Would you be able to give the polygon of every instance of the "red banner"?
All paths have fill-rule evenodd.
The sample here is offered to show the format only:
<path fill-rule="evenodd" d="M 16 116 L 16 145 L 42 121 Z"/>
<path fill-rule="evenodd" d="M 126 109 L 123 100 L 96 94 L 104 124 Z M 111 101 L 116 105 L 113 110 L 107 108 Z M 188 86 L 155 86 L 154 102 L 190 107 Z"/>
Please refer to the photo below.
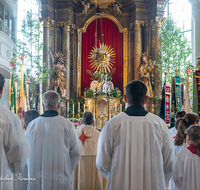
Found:
<path fill-rule="evenodd" d="M 196 71 L 195 72 L 196 79 L 197 87 L 198 101 L 198 107 L 200 111 L 200 70 L 198 70 Z M 200 112 L 199 113 L 200 115 Z"/>
<path fill-rule="evenodd" d="M 166 86 L 165 89 L 165 121 L 168 126 L 170 123 L 170 94 L 171 96 L 170 86 Z"/>

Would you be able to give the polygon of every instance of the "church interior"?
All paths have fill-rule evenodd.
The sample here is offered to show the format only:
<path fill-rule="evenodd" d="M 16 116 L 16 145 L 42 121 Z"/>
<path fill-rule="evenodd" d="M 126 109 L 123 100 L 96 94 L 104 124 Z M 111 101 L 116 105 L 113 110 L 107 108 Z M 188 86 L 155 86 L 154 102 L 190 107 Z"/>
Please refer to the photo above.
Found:
<path fill-rule="evenodd" d="M 94 126 L 100 132 L 106 123 L 120 113 L 126 110 L 127 106 L 124 102 L 125 86 L 133 80 L 141 80 L 147 87 L 147 95 L 150 101 L 144 106 L 146 110 L 161 117 L 170 129 L 175 126 L 175 114 L 179 111 L 194 112 L 200 115 L 200 70 L 200 0 L 194 0 L 77 0 L 0 0 L 0 72 L 5 78 L 4 92 L 0 101 L 0 105 L 4 106 L 19 116 L 23 124 L 25 111 L 36 110 L 39 114 L 43 113 L 42 101 L 44 93 L 50 90 L 57 91 L 61 99 L 59 114 L 71 121 L 77 127 L 83 124 L 82 116 L 85 111 L 92 111 L 94 118 Z M 165 56 L 163 43 L 163 27 L 169 17 L 173 18 L 176 27 L 181 27 L 180 34 L 187 38 L 186 42 L 191 52 L 185 58 L 185 63 L 179 61 L 171 62 L 173 55 L 169 55 L 165 62 L 163 57 Z M 38 24 L 29 26 L 27 21 Z M 32 27 L 32 35 L 26 27 Z M 178 53 L 174 59 L 179 59 Z M 166 67 L 168 59 L 170 64 Z"/>

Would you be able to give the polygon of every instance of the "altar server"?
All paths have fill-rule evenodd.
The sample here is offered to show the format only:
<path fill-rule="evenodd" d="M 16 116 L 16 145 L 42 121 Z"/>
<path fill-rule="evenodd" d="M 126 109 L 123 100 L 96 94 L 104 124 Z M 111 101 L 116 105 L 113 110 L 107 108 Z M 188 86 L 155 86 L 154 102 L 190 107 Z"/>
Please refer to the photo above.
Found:
<path fill-rule="evenodd" d="M 83 115 L 83 119 L 84 125 L 79 126 L 77 129 L 79 138 L 81 145 L 81 159 L 74 173 L 75 181 L 75 186 L 74 190 L 103 190 L 103 177 L 99 171 L 97 170 L 96 165 L 97 145 L 100 133 L 96 130 L 92 124 L 93 124 L 93 116 L 92 112 L 88 111 L 85 111 Z"/>
<path fill-rule="evenodd" d="M 20 173 L 24 167 L 28 157 L 31 151 L 31 148 L 27 140 L 23 131 L 21 122 L 18 116 L 4 107 L 0 106 L 0 161 L 0 190 L 9 190 L 18 189 L 17 186 L 18 186 L 17 181 L 14 180 L 15 179 L 17 180 L 15 174 Z M 3 89 L 5 82 L 4 76 L 0 73 L 0 98 L 2 97 Z"/>
<path fill-rule="evenodd" d="M 196 125 L 192 125 L 187 129 L 186 133 L 187 137 L 186 136 L 187 144 L 190 146 L 186 148 L 182 150 L 181 150 L 177 157 L 177 158 L 173 175 L 173 179 L 175 183 L 175 184 L 179 190 L 199 190 L 200 188 L 200 183 L 199 179 L 200 175 L 200 126 Z"/>
<path fill-rule="evenodd" d="M 124 96 L 124 100 L 127 105 L 127 109 L 109 121 L 104 127 L 100 134 L 98 143 L 96 164 L 98 169 L 107 180 L 107 190 L 165 190 L 165 187 L 168 183 L 172 175 L 175 161 L 174 147 L 172 138 L 168 128 L 162 119 L 155 115 L 147 112 L 144 108 L 144 104 L 148 102 L 148 97 L 146 97 L 147 88 L 143 82 L 139 81 L 133 81 L 126 85 L 126 92 Z"/>
<path fill-rule="evenodd" d="M 72 190 L 72 172 L 76 167 L 80 159 L 81 153 L 81 149 L 79 140 L 73 124 L 68 120 L 58 114 L 60 103 L 60 97 L 57 92 L 53 91 L 49 91 L 44 94 L 43 100 L 44 114 L 29 123 L 28 127 L 26 131 L 26 135 L 30 144 L 32 148 L 31 154 L 27 161 L 29 178 L 35 178 L 35 181 L 29 181 L 28 186 L 29 190 Z"/>

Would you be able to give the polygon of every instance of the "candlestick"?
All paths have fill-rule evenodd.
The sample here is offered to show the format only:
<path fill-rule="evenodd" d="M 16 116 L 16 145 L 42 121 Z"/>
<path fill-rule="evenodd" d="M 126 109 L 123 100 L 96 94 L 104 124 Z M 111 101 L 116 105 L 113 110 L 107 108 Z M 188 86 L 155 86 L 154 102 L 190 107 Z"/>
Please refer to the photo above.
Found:
<path fill-rule="evenodd" d="M 85 105 L 84 103 L 83 112 L 85 112 Z"/>
<path fill-rule="evenodd" d="M 122 111 L 122 104 L 120 104 L 120 114 Z"/>
<path fill-rule="evenodd" d="M 80 102 L 78 102 L 78 118 L 80 118 Z"/>
<path fill-rule="evenodd" d="M 117 113 L 117 103 L 115 101 L 115 116 Z"/>
<path fill-rule="evenodd" d="M 67 103 L 67 118 L 69 118 L 69 100 Z"/>

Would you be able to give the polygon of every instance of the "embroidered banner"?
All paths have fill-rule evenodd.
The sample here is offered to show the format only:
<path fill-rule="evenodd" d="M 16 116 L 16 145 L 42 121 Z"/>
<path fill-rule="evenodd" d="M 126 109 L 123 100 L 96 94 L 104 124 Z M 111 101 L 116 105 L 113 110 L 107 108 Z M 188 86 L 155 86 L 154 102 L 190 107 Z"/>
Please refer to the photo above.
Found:
<path fill-rule="evenodd" d="M 200 110 L 199 107 L 200 109 L 200 70 L 196 71 L 195 72 L 196 81 L 197 87 L 197 92 L 198 106 L 198 110 Z M 199 113 L 200 115 L 200 112 Z"/>
<path fill-rule="evenodd" d="M 175 77 L 172 77 L 171 88 L 171 94 L 172 98 L 171 105 L 171 123 L 170 128 L 174 127 L 175 123 L 175 115 L 176 109 L 174 108 L 176 108 L 175 93 Z"/>
<path fill-rule="evenodd" d="M 170 86 L 166 86 L 165 89 L 165 121 L 168 126 L 170 125 L 170 95 L 171 91 L 170 90 Z"/>
<path fill-rule="evenodd" d="M 180 111 L 181 111 L 182 104 L 181 95 L 181 80 L 180 76 L 175 76 L 175 92 L 176 98 L 177 112 Z"/>
<path fill-rule="evenodd" d="M 198 100 L 197 87 L 196 78 L 196 74 L 194 71 L 193 76 L 193 112 L 197 113 L 199 116 L 199 111 Z"/>

